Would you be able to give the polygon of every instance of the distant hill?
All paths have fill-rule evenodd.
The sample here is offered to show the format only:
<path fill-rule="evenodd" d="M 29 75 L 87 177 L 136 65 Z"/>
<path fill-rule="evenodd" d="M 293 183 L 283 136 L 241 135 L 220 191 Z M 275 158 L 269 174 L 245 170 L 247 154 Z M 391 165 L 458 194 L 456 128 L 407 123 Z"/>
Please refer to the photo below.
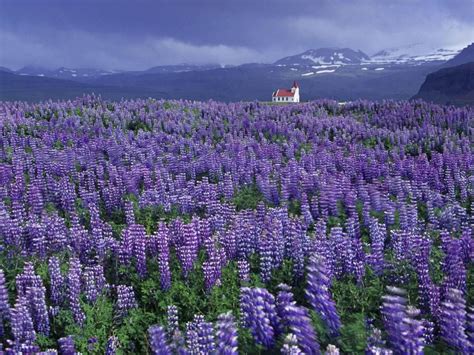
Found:
<path fill-rule="evenodd" d="M 317 49 L 311 49 L 299 54 L 283 58 L 273 63 L 276 65 L 289 65 L 293 66 L 306 65 L 304 66 L 312 65 L 316 66 L 327 65 L 337 65 L 360 64 L 365 61 L 369 61 L 370 60 L 369 56 L 360 50 L 356 51 L 349 48 L 321 48 Z"/>
<path fill-rule="evenodd" d="M 457 66 L 441 69 L 427 76 L 418 93 L 414 98 L 421 98 L 427 101 L 443 104 L 464 105 L 474 105 L 474 61 L 469 63 L 463 64 Z"/>
<path fill-rule="evenodd" d="M 81 96 L 85 93 L 92 93 L 99 94 L 104 98 L 114 100 L 119 100 L 122 98 L 133 98 L 153 96 L 154 97 L 167 97 L 166 94 L 158 92 L 154 90 L 137 88 L 110 87 L 102 85 L 81 83 L 72 81 L 43 77 L 14 74 L 6 71 L 0 71 L 0 100 L 9 101 L 21 100 L 24 101 L 37 101 L 49 99 L 67 99 Z"/>
<path fill-rule="evenodd" d="M 457 66 L 463 64 L 469 63 L 470 62 L 474 62 L 474 43 L 472 43 L 461 51 L 461 52 L 451 59 L 444 64 L 443 67 L 450 67 Z"/>
<path fill-rule="evenodd" d="M 374 64 L 378 63 L 382 65 L 386 64 L 391 65 L 399 64 L 410 65 L 418 65 L 430 62 L 436 62 L 441 64 L 453 58 L 460 52 L 459 49 L 435 48 L 418 43 L 413 44 L 400 47 L 383 49 L 370 57 L 370 62 Z"/>
<path fill-rule="evenodd" d="M 212 99 L 223 101 L 257 100 L 268 101 L 275 89 L 288 87 L 296 80 L 301 86 L 301 100 L 311 100 L 319 98 L 328 98 L 345 101 L 363 98 L 372 100 L 393 99 L 408 99 L 417 93 L 427 74 L 435 71 L 460 52 L 456 49 L 435 49 L 417 45 L 403 47 L 382 50 L 370 57 L 362 51 L 349 48 L 327 48 L 311 49 L 299 54 L 282 58 L 271 64 L 251 63 L 234 66 L 223 66 L 216 64 L 199 65 L 191 64 L 163 65 L 140 71 L 118 71 L 114 72 L 97 69 L 61 68 L 50 70 L 29 66 L 8 74 L 15 76 L 0 77 L 0 100 L 33 100 L 49 98 L 68 98 L 83 92 L 92 92 L 99 93 L 106 98 L 132 98 L 140 96 L 164 97 L 180 99 L 205 100 Z"/>

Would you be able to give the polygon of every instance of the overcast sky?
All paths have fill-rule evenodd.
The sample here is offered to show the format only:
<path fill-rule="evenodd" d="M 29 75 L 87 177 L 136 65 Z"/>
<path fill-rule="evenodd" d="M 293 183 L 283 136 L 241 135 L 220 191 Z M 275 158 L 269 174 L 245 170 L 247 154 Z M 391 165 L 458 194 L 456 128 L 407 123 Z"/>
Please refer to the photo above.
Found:
<path fill-rule="evenodd" d="M 159 64 L 198 63 L 239 64 L 246 62 L 271 62 L 284 56 L 298 53 L 308 49 L 328 46 L 360 49 L 371 55 L 381 49 L 419 43 L 434 47 L 462 47 L 474 41 L 474 0 L 251 0 L 128 0 L 0 0 L 0 65 L 16 69 L 26 65 L 52 67 L 94 67 L 106 69 L 144 69 Z"/>

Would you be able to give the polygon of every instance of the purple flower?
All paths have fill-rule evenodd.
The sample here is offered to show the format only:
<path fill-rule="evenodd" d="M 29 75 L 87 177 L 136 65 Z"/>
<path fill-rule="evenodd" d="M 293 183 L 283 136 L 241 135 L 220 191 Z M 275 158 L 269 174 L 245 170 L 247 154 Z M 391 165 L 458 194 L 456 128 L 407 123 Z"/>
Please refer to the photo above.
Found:
<path fill-rule="evenodd" d="M 405 291 L 401 289 L 393 287 L 388 287 L 390 294 L 383 297 L 382 314 L 385 327 L 388 334 L 388 338 L 391 345 L 397 352 L 413 354 L 424 354 L 423 349 L 425 345 L 423 322 L 415 318 L 421 313 L 412 307 L 407 307 L 407 301 L 405 297 Z"/>
<path fill-rule="evenodd" d="M 82 266 L 80 262 L 77 258 L 70 259 L 69 270 L 67 277 L 67 297 L 69 304 L 69 306 L 73 314 L 73 318 L 78 325 L 82 325 L 85 320 L 85 316 L 83 311 L 82 311 L 80 303 L 81 283 Z"/>
<path fill-rule="evenodd" d="M 154 236 L 158 253 L 158 263 L 160 274 L 160 278 L 161 288 L 164 290 L 168 290 L 171 286 L 171 274 L 169 262 L 170 256 L 168 234 L 169 232 L 165 224 L 159 223 L 158 230 Z"/>
<path fill-rule="evenodd" d="M 117 291 L 117 301 L 116 305 L 117 317 L 121 318 L 125 317 L 130 309 L 138 307 L 138 305 L 135 298 L 135 294 L 132 286 L 119 285 L 116 287 Z"/>
<path fill-rule="evenodd" d="M 20 299 L 17 303 L 14 308 L 11 309 L 11 322 L 10 320 L 11 331 L 14 338 L 14 347 L 18 348 L 21 344 L 29 345 L 33 345 L 36 339 L 36 333 L 34 329 L 33 319 L 32 318 L 25 299 Z"/>
<path fill-rule="evenodd" d="M 466 352 L 470 346 L 466 332 L 466 304 L 462 291 L 455 289 L 448 289 L 445 294 L 445 299 L 441 302 L 440 313 L 440 336 L 445 342 L 459 352 Z"/>
<path fill-rule="evenodd" d="M 341 326 L 341 322 L 333 299 L 329 290 L 330 280 L 327 275 L 327 271 L 325 265 L 325 259 L 317 254 L 311 257 L 308 267 L 307 284 L 305 292 L 308 300 L 310 304 L 319 315 L 326 323 L 333 334 L 338 334 L 339 330 Z"/>
<path fill-rule="evenodd" d="M 239 279 L 244 282 L 248 282 L 250 279 L 250 266 L 247 260 L 245 259 L 241 259 L 237 261 Z"/>
<path fill-rule="evenodd" d="M 58 339 L 59 351 L 60 354 L 65 355 L 71 355 L 76 354 L 75 344 L 73 339 L 72 336 L 69 336 Z"/>
<path fill-rule="evenodd" d="M 50 279 L 50 297 L 51 301 L 54 306 L 59 306 L 63 301 L 64 297 L 65 281 L 60 269 L 60 263 L 58 258 L 53 256 L 49 260 L 48 264 L 48 268 Z"/>
<path fill-rule="evenodd" d="M 243 325 L 247 328 L 249 328 L 257 344 L 263 345 L 265 347 L 270 349 L 274 346 L 279 327 L 279 320 L 276 312 L 275 299 L 266 289 L 258 288 L 253 288 L 243 287 L 241 290 L 241 298 L 240 302 L 241 314 Z"/>
<path fill-rule="evenodd" d="M 168 345 L 166 338 L 166 334 L 164 330 L 161 326 L 153 325 L 148 330 L 148 334 L 149 342 L 152 354 L 157 355 L 166 355 L 171 354 L 171 350 Z"/>
<path fill-rule="evenodd" d="M 305 353 L 298 347 L 298 343 L 296 335 L 295 335 L 291 333 L 287 334 L 284 340 L 284 343 L 281 349 L 281 353 L 285 355 L 302 355 Z"/>
<path fill-rule="evenodd" d="M 3 326 L 3 322 L 9 320 L 10 316 L 10 308 L 8 299 L 8 295 L 4 273 L 2 269 L 0 269 L 0 336 L 3 336 L 4 334 Z"/>
<path fill-rule="evenodd" d="M 277 299 L 277 305 L 278 315 L 281 319 L 282 324 L 290 333 L 295 335 L 298 347 L 306 354 L 320 354 L 320 348 L 318 343 L 316 334 L 312 325 L 310 317 L 307 309 L 296 305 L 296 303 L 293 299 L 293 295 L 290 291 L 289 285 L 280 285 L 281 290 L 278 294 Z"/>
<path fill-rule="evenodd" d="M 238 335 L 236 323 L 234 318 L 230 312 L 226 314 L 221 314 L 218 318 L 216 325 L 216 341 L 217 345 L 216 352 L 223 355 L 238 355 Z"/>
<path fill-rule="evenodd" d="M 49 335 L 50 327 L 48 311 L 46 304 L 46 291 L 45 287 L 30 287 L 27 292 L 26 298 L 29 305 L 30 310 L 36 331 L 44 335 Z"/>
<path fill-rule="evenodd" d="M 118 339 L 116 336 L 110 336 L 107 342 L 105 353 L 105 355 L 115 355 L 119 344 Z"/>

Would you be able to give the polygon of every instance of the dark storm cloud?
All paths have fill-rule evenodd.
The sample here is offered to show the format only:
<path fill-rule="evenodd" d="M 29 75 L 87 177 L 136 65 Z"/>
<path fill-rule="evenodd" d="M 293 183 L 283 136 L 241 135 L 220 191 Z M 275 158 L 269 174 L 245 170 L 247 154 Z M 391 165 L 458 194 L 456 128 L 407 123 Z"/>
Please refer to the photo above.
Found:
<path fill-rule="evenodd" d="M 108 69 L 140 69 L 155 65 L 182 62 L 234 64 L 253 61 L 270 61 L 310 48 L 333 46 L 359 48 L 370 53 L 383 48 L 418 43 L 433 47 L 462 46 L 474 39 L 474 0 L 403 0 L 399 1 L 367 0 L 354 1 L 344 0 L 274 0 L 270 1 L 258 0 L 188 0 L 158 1 L 58 0 L 0 1 L 0 64 L 15 68 L 29 64 L 52 67 L 63 66 L 100 67 Z"/>

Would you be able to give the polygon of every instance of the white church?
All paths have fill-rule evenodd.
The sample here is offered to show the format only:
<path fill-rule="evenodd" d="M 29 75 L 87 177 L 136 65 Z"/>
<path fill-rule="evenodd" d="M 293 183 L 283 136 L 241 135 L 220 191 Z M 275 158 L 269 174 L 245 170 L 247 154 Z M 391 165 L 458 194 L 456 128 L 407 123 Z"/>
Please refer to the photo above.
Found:
<path fill-rule="evenodd" d="M 299 87 L 296 81 L 294 81 L 293 86 L 289 89 L 277 89 L 277 91 L 273 92 L 272 97 L 272 102 L 300 102 Z"/>

